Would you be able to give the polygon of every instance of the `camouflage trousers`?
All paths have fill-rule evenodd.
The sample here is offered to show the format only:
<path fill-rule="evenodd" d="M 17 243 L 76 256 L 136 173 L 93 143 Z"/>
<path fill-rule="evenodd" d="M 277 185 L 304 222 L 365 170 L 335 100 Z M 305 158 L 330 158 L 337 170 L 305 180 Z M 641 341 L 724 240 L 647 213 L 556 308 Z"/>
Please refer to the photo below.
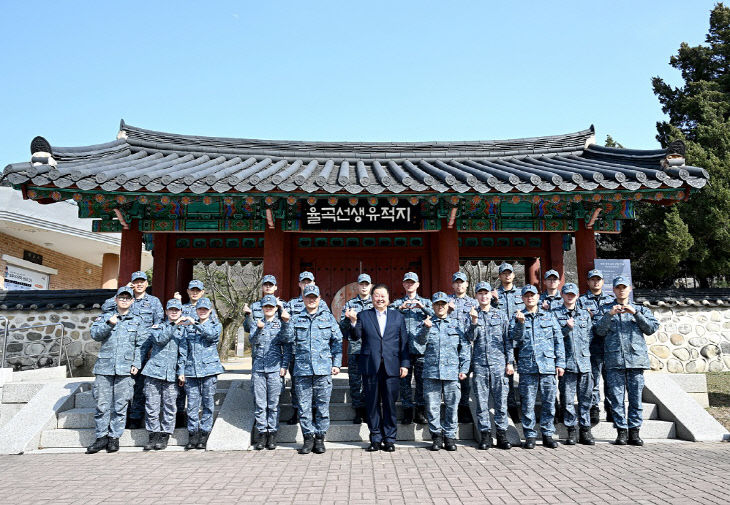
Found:
<path fill-rule="evenodd" d="M 93 390 L 93 395 L 96 400 L 96 409 L 94 417 L 96 438 L 107 436 L 118 439 L 124 431 L 128 407 L 133 394 L 134 380 L 130 375 L 96 375 Z"/>
<path fill-rule="evenodd" d="M 424 406 L 423 375 L 424 359 L 423 355 L 412 355 L 410 357 L 412 366 L 408 369 L 408 373 L 406 377 L 400 379 L 400 397 L 403 408 L 411 408 L 415 406 Z M 413 390 L 411 384 L 415 379 L 415 403 L 413 396 Z"/>
<path fill-rule="evenodd" d="M 194 378 L 188 377 L 185 382 L 185 386 L 187 397 L 187 424 L 189 432 L 193 432 L 200 431 L 208 433 L 212 430 L 215 396 L 217 384 L 217 375 L 207 376 L 208 377 Z M 200 413 L 202 406 L 202 416 Z"/>
<path fill-rule="evenodd" d="M 359 354 L 348 354 L 348 367 L 349 385 L 352 407 L 355 408 L 360 408 L 364 407 L 363 394 L 363 381 L 359 366 Z"/>
<path fill-rule="evenodd" d="M 148 432 L 166 433 L 172 434 L 175 426 L 176 404 L 177 393 L 178 387 L 176 382 L 170 382 L 156 378 L 149 377 L 145 377 L 144 392 L 146 398 L 145 409 L 145 426 Z"/>
<path fill-rule="evenodd" d="M 328 375 L 309 375 L 307 376 L 297 376 L 293 377 L 294 387 L 296 391 L 298 400 L 298 410 L 301 430 L 303 435 L 325 435 L 330 426 L 329 407 L 332 389 L 332 378 Z M 313 408 L 315 409 L 314 418 L 313 417 Z"/>
<path fill-rule="evenodd" d="M 592 406 L 600 406 L 601 397 L 600 386 L 601 380 L 605 380 L 604 359 L 603 354 L 591 353 L 590 359 L 591 363 L 593 388 L 592 386 Z M 606 385 L 604 383 L 604 390 Z"/>
<path fill-rule="evenodd" d="M 566 371 L 560 381 L 562 407 L 564 411 L 564 425 L 567 427 L 575 427 L 577 423 L 582 427 L 590 427 L 590 410 L 592 403 L 593 380 L 591 371 L 583 373 Z M 574 402 L 577 394 L 578 404 L 578 413 L 577 416 Z"/>
<path fill-rule="evenodd" d="M 263 372 L 253 371 L 252 374 L 251 384 L 254 397 L 254 414 L 255 426 L 259 433 L 274 432 L 278 431 L 279 423 L 279 400 L 281 392 L 283 388 L 283 379 L 278 372 Z"/>
<path fill-rule="evenodd" d="M 555 432 L 554 422 L 555 410 L 555 402 L 557 394 L 556 374 L 523 373 L 519 378 L 519 390 L 520 394 L 523 432 L 525 438 L 536 438 L 537 434 L 535 429 L 536 423 L 535 406 L 539 388 L 541 394 L 541 404 L 540 427 L 543 436 L 552 436 Z"/>
<path fill-rule="evenodd" d="M 475 373 L 472 379 L 475 393 L 477 421 L 477 426 L 480 432 L 491 431 L 491 423 L 489 407 L 490 396 L 494 404 L 494 419 L 497 430 L 507 430 L 508 426 L 507 411 L 507 400 L 509 381 L 503 370 L 495 371 L 488 370 L 486 374 L 479 374 Z"/>
<path fill-rule="evenodd" d="M 456 438 L 458 423 L 458 412 L 457 408 L 459 403 L 461 393 L 459 380 L 446 380 L 423 378 L 423 385 L 425 404 L 425 410 L 430 432 L 436 434 L 442 434 L 449 438 Z M 445 407 L 445 415 L 441 419 L 441 406 L 442 396 Z"/>
<path fill-rule="evenodd" d="M 606 369 L 606 375 L 605 392 L 611 407 L 614 423 L 617 428 L 641 428 L 643 416 L 642 396 L 644 385 L 644 369 Z M 626 413 L 625 400 L 628 395 L 628 419 Z"/>

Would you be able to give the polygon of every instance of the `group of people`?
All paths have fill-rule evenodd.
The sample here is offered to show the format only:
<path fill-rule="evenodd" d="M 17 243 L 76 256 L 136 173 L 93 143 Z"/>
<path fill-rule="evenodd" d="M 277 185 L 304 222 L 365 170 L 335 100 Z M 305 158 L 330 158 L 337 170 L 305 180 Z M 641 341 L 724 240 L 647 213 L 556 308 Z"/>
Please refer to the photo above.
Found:
<path fill-rule="evenodd" d="M 655 332 L 659 326 L 651 311 L 630 301 L 631 285 L 622 277 L 613 278 L 613 295 L 603 293 L 603 273 L 595 269 L 588 273 L 589 290 L 581 296 L 575 284 L 560 285 L 560 274 L 554 270 L 546 271 L 543 294 L 534 286 L 515 287 L 513 266 L 505 262 L 499 266 L 499 287 L 481 281 L 474 287 L 475 299 L 467 296 L 468 280 L 462 271 L 452 274 L 453 293 L 436 292 L 430 299 L 419 295 L 419 275 L 408 271 L 403 279 L 404 296 L 391 301 L 390 289 L 364 273 L 357 276 L 357 296 L 347 301 L 337 319 L 323 300 L 311 271 L 299 274 L 300 295 L 287 302 L 276 297 L 277 280 L 272 274 L 262 277 L 262 299 L 242 308 L 252 350 L 252 384 L 254 407 L 253 449 L 276 449 L 281 397 L 287 373 L 291 374 L 293 415 L 287 423 L 300 425 L 304 441 L 299 453 L 324 453 L 333 376 L 341 372 L 343 339 L 348 339 L 348 377 L 355 423 L 367 422 L 370 433 L 369 451 L 394 451 L 397 431 L 396 401 L 401 398 L 403 424 L 428 424 L 432 449 L 455 451 L 458 423 L 472 421 L 468 398 L 474 396 L 480 449 L 489 449 L 493 444 L 489 406 L 493 403 L 497 448 L 511 449 L 507 436 L 508 416 L 522 423 L 525 449 L 534 449 L 538 433 L 535 410 L 538 391 L 541 396 L 539 427 L 544 447 L 555 448 L 555 414 L 567 427 L 566 445 L 595 444 L 590 427 L 600 420 L 600 381 L 604 381 L 607 420 L 612 420 L 617 430 L 616 445 L 641 445 L 643 372 L 650 365 L 644 336 Z M 222 371 L 216 347 L 222 329 L 200 282 L 191 280 L 188 290 L 190 302 L 182 306 L 179 294 L 168 302 L 164 320 L 160 301 L 145 292 L 148 282 L 143 272 L 136 272 L 129 287 L 120 288 L 115 298 L 105 303 L 103 314 L 92 324 L 92 337 L 102 343 L 95 371 L 96 439 L 87 452 L 116 451 L 130 403 L 130 420 L 143 418 L 150 437 L 145 449 L 163 449 L 175 424 L 176 410 L 187 410 L 188 448 L 204 448 L 211 429 L 216 378 Z M 514 373 L 519 373 L 519 389 L 514 388 Z M 628 395 L 628 416 L 624 403 Z"/>

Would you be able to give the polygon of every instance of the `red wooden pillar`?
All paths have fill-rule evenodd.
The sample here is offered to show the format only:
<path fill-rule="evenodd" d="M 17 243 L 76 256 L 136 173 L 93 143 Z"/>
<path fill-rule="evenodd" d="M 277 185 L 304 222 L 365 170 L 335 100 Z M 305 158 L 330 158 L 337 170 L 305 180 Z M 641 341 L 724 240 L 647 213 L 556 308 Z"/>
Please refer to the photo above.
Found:
<path fill-rule="evenodd" d="M 565 283 L 564 266 L 564 261 L 562 241 L 562 234 L 558 233 L 548 233 L 550 265 L 550 269 L 556 270 L 560 275 L 560 287 Z"/>
<path fill-rule="evenodd" d="M 186 292 L 188 284 L 193 278 L 193 260 L 186 258 L 177 260 L 176 288 L 175 290 L 180 292 L 183 296 Z"/>
<path fill-rule="evenodd" d="M 165 272 L 165 280 L 164 293 L 165 301 L 171 298 L 177 289 L 178 263 L 178 252 L 176 246 L 176 241 L 177 235 L 169 234 L 162 234 L 167 237 L 166 255 L 164 259 L 161 263 L 161 269 L 164 268 Z M 184 290 L 180 295 L 185 295 Z M 187 296 L 182 296 L 185 301 Z"/>
<path fill-rule="evenodd" d="M 167 260 L 168 234 L 162 233 L 153 234 L 153 268 L 152 291 L 163 303 L 168 299 L 172 297 L 172 292 L 167 292 L 168 285 L 166 264 Z"/>
<path fill-rule="evenodd" d="M 281 229 L 281 221 L 276 221 L 273 229 L 267 226 L 264 232 L 264 241 L 263 266 L 265 275 L 270 274 L 276 277 L 278 285 L 278 296 L 284 299 L 288 298 L 290 294 L 288 288 L 290 283 L 287 281 L 291 274 L 291 258 L 288 235 Z M 298 275 L 297 271 L 294 275 Z"/>
<path fill-rule="evenodd" d="M 142 234 L 139 230 L 137 219 L 133 219 L 129 224 L 129 228 L 122 231 L 118 278 L 118 286 L 124 286 L 130 282 L 132 274 L 141 268 L 142 238 Z"/>
<path fill-rule="evenodd" d="M 525 278 L 526 284 L 530 284 L 537 287 L 539 291 L 541 291 L 540 278 L 540 258 L 527 258 L 525 262 Z"/>
<path fill-rule="evenodd" d="M 458 232 L 456 227 L 448 228 L 446 219 L 441 222 L 441 230 L 437 233 L 436 242 L 436 246 L 438 258 L 438 269 L 432 277 L 434 280 L 432 287 L 433 292 L 439 291 L 450 292 L 452 275 L 459 270 L 459 259 Z"/>
<path fill-rule="evenodd" d="M 597 256 L 594 230 L 586 228 L 584 220 L 580 219 L 578 222 L 578 229 L 575 233 L 575 239 L 579 289 L 583 292 L 587 290 L 587 275 L 590 270 L 594 268 L 596 256 Z"/>

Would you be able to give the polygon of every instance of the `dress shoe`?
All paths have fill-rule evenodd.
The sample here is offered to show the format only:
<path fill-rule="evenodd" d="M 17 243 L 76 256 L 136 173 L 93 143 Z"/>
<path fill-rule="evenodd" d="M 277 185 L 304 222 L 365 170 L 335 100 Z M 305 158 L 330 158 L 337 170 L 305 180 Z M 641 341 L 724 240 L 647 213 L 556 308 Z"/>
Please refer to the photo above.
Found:
<path fill-rule="evenodd" d="M 376 442 L 370 442 L 369 446 L 366 449 L 367 452 L 376 452 L 380 450 L 382 448 L 381 447 L 380 443 Z"/>
<path fill-rule="evenodd" d="M 384 442 L 382 447 L 381 450 L 383 450 L 385 452 L 395 452 L 395 447 L 393 442 Z"/>

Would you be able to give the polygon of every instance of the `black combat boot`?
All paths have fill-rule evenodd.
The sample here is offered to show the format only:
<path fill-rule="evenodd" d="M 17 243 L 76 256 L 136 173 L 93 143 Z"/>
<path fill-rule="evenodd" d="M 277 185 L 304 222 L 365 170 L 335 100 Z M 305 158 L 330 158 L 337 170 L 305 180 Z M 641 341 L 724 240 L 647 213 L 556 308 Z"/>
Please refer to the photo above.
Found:
<path fill-rule="evenodd" d="M 497 442 L 497 446 L 499 449 L 508 450 L 512 447 L 508 440 L 506 430 L 497 430 L 496 433 Z"/>
<path fill-rule="evenodd" d="M 304 435 L 304 442 L 302 447 L 298 451 L 299 454 L 309 454 L 312 452 L 314 444 L 314 437 L 312 434 Z"/>
<path fill-rule="evenodd" d="M 205 450 L 207 445 L 207 441 L 210 434 L 210 432 L 200 431 L 199 433 L 199 437 L 198 442 L 196 446 L 196 449 Z"/>
<path fill-rule="evenodd" d="M 567 430 L 567 436 L 564 443 L 566 445 L 575 445 L 576 443 L 576 428 L 574 427 L 568 427 Z"/>
<path fill-rule="evenodd" d="M 147 443 L 143 446 L 143 451 L 149 451 L 153 449 L 158 439 L 158 433 L 156 432 L 149 431 L 148 434 L 148 439 Z"/>
<path fill-rule="evenodd" d="M 255 438 L 255 442 L 253 446 L 254 450 L 263 450 L 265 446 L 266 441 L 265 438 L 267 437 L 267 433 L 258 432 Z"/>
<path fill-rule="evenodd" d="M 544 435 L 543 433 L 542 439 L 543 443 L 543 447 L 554 449 L 558 447 L 558 442 L 554 440 L 552 436 L 550 435 Z"/>
<path fill-rule="evenodd" d="M 456 442 L 454 438 L 446 437 L 444 437 L 444 446 L 445 450 L 452 452 L 457 450 Z"/>
<path fill-rule="evenodd" d="M 188 432 L 188 442 L 183 449 L 188 450 L 195 449 L 198 443 L 199 437 L 199 432 L 195 431 L 193 432 Z"/>
<path fill-rule="evenodd" d="M 595 445 L 595 441 L 592 434 L 590 427 L 583 427 L 581 426 L 579 430 L 579 443 L 583 445 Z"/>
<path fill-rule="evenodd" d="M 461 405 L 461 403 L 458 407 L 458 423 L 464 423 L 468 424 L 473 422 L 472 418 L 471 411 L 468 405 Z"/>
<path fill-rule="evenodd" d="M 534 449 L 536 444 L 536 439 L 533 437 L 529 437 L 531 438 L 526 438 L 522 445 L 523 450 L 524 449 Z"/>
<path fill-rule="evenodd" d="M 420 405 L 416 407 L 414 421 L 418 424 L 427 424 L 427 420 L 425 414 L 425 407 L 422 405 Z"/>
<path fill-rule="evenodd" d="M 277 445 L 277 433 L 278 432 L 274 431 L 273 432 L 269 432 L 266 441 L 266 449 L 268 450 L 272 450 L 276 449 Z"/>
<path fill-rule="evenodd" d="M 108 444 L 108 437 L 104 436 L 96 439 L 94 443 L 87 447 L 86 454 L 94 454 L 106 448 Z"/>
<path fill-rule="evenodd" d="M 508 413 L 510 417 L 515 424 L 519 424 L 520 422 L 520 416 L 519 407 L 515 406 L 511 407 L 508 407 Z"/>
<path fill-rule="evenodd" d="M 175 429 L 176 428 L 186 428 L 187 426 L 187 415 L 185 411 L 178 411 L 176 415 Z"/>
<path fill-rule="evenodd" d="M 414 409 L 413 407 L 405 407 L 403 410 L 403 414 L 401 423 L 404 425 L 408 425 L 413 423 Z"/>
<path fill-rule="evenodd" d="M 164 450 L 167 448 L 169 440 L 170 434 L 168 433 L 158 433 L 158 436 L 157 441 L 154 446 L 154 450 Z"/>
<path fill-rule="evenodd" d="M 478 450 L 487 450 L 492 447 L 492 437 L 490 431 L 483 431 L 480 435 L 480 441 L 478 445 Z"/>
<path fill-rule="evenodd" d="M 628 444 L 636 446 L 643 446 L 643 441 L 640 437 L 639 433 L 640 429 L 638 428 L 629 428 L 628 433 Z"/>
<path fill-rule="evenodd" d="M 595 405 L 590 408 L 590 422 L 592 426 L 593 426 L 597 425 L 600 421 L 600 411 L 599 406 Z"/>
<path fill-rule="evenodd" d="M 432 443 L 430 447 L 428 448 L 432 451 L 439 451 L 444 445 L 444 441 L 442 435 L 440 434 L 431 433 Z"/>
<path fill-rule="evenodd" d="M 313 448 L 313 452 L 316 454 L 323 454 L 326 450 L 324 442 L 324 434 L 317 434 L 315 436 Z"/>
<path fill-rule="evenodd" d="M 287 425 L 294 425 L 298 424 L 298 410 L 295 408 L 291 417 L 287 422 Z"/>
<path fill-rule="evenodd" d="M 613 423 L 614 421 L 612 410 L 609 402 L 605 401 L 604 402 L 604 406 L 606 414 L 606 421 L 609 422 Z"/>
<path fill-rule="evenodd" d="M 628 439 L 628 430 L 626 429 L 621 428 L 617 428 L 617 437 L 614 443 L 616 445 L 627 445 Z"/>
<path fill-rule="evenodd" d="M 362 411 L 361 413 L 361 408 L 357 407 L 359 408 L 354 408 L 355 414 L 355 415 L 352 421 L 353 424 L 362 424 L 363 420 Z"/>
<path fill-rule="evenodd" d="M 108 453 L 113 453 L 118 451 L 119 449 L 119 440 L 120 439 L 116 438 L 109 437 L 107 443 L 107 447 L 106 449 Z"/>

